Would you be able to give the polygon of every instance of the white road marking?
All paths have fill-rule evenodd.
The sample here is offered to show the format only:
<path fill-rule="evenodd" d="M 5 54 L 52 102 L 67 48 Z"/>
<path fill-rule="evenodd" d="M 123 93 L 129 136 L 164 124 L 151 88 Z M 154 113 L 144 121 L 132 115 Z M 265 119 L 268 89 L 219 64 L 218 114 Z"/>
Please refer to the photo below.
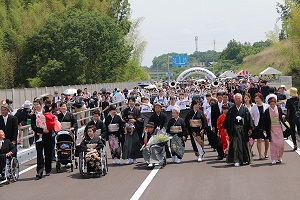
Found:
<path fill-rule="evenodd" d="M 285 140 L 288 145 L 292 148 L 294 148 L 294 145 L 292 141 L 288 139 L 289 140 Z M 299 156 L 300 154 L 300 149 L 299 148 L 295 151 Z"/>
<path fill-rule="evenodd" d="M 130 200 L 138 200 L 146 189 L 157 173 L 161 167 L 160 166 L 156 166 L 151 172 L 140 186 L 138 189 L 131 198 Z"/>
<path fill-rule="evenodd" d="M 37 167 L 37 164 L 33 165 L 23 170 L 19 173 L 19 175 L 23 174 Z"/>

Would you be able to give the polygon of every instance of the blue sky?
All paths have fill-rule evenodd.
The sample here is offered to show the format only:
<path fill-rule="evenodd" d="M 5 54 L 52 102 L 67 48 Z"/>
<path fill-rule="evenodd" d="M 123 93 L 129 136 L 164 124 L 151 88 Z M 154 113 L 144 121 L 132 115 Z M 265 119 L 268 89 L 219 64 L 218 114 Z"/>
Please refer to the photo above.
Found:
<path fill-rule="evenodd" d="M 186 53 L 190 54 L 195 51 L 195 36 L 198 36 L 198 51 L 213 50 L 213 41 L 215 38 L 216 44 L 216 50 L 221 51 L 225 48 L 229 40 L 233 39 L 243 42 L 253 42 L 267 39 L 265 34 L 269 31 L 274 29 L 278 16 L 276 12 L 276 3 L 284 0 L 191 0 L 129 0 L 131 6 L 133 19 L 143 17 L 144 19 L 141 25 L 141 37 L 148 42 L 143 58 L 142 64 L 149 67 L 152 63 L 153 58 L 162 54 L 170 52 Z"/>

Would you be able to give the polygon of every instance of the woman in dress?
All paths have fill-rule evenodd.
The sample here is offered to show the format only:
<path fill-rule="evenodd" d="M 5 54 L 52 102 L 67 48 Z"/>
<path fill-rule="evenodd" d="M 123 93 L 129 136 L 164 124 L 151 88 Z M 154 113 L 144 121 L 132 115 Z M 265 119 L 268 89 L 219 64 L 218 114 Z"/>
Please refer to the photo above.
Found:
<path fill-rule="evenodd" d="M 185 123 L 183 119 L 179 117 L 180 111 L 180 109 L 178 108 L 174 108 L 172 111 L 172 119 L 170 119 L 168 123 L 166 132 L 170 134 L 170 135 L 174 137 L 170 140 L 170 144 L 172 156 L 172 161 L 175 162 L 180 163 L 184 153 L 184 149 L 185 145 L 184 142 L 186 141 L 187 135 L 186 130 Z M 177 156 L 177 160 L 176 162 L 176 158 Z"/>
<path fill-rule="evenodd" d="M 270 106 L 265 112 L 266 125 L 264 131 L 271 136 L 270 139 L 270 149 L 272 164 L 281 163 L 284 150 L 284 139 L 283 132 L 280 121 L 281 121 L 286 117 L 283 113 L 281 108 L 276 105 L 277 101 L 274 97 L 268 98 L 268 102 Z"/>
<path fill-rule="evenodd" d="M 252 107 L 250 112 L 253 120 L 254 122 L 255 127 L 251 136 L 253 139 L 257 139 L 257 147 L 259 155 L 259 158 L 260 160 L 268 158 L 269 142 L 270 135 L 269 135 L 264 132 L 263 132 L 265 125 L 265 114 L 264 116 L 265 110 L 270 106 L 267 104 L 263 103 L 263 95 L 260 93 L 256 93 L 254 97 L 256 104 Z M 265 149 L 264 156 L 262 155 L 261 148 L 261 144 L 263 139 L 264 139 L 265 145 Z"/>
<path fill-rule="evenodd" d="M 111 151 L 111 155 L 113 160 L 113 164 L 120 164 L 121 149 L 120 144 L 120 139 L 122 131 L 122 121 L 120 116 L 118 115 L 117 114 L 116 110 L 116 106 L 111 105 L 110 108 L 110 112 L 109 114 L 105 120 L 105 124 L 107 132 L 108 133 L 107 136 L 109 142 L 109 146 Z"/>
<path fill-rule="evenodd" d="M 201 163 L 204 153 L 203 149 L 204 145 L 204 131 L 207 127 L 207 121 L 204 114 L 200 109 L 200 102 L 197 100 L 193 100 L 191 106 L 191 111 L 186 115 L 185 122 L 187 129 L 188 132 L 191 138 L 191 142 L 195 153 L 195 160 Z"/>

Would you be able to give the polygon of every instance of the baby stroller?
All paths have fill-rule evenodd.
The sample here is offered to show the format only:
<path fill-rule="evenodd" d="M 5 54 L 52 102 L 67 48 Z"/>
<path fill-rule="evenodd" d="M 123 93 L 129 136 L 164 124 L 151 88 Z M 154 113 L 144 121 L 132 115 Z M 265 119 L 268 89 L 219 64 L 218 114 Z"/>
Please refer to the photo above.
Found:
<path fill-rule="evenodd" d="M 101 149 L 97 149 L 93 152 L 85 152 L 80 149 L 80 145 L 79 147 L 78 145 L 76 151 L 78 152 L 79 160 L 79 170 L 80 174 L 84 177 L 86 175 L 95 175 L 99 177 L 102 175 L 103 176 L 105 176 L 108 172 L 107 159 L 107 155 L 106 151 L 102 148 Z M 89 144 L 92 145 L 94 144 Z M 96 161 L 98 162 L 93 162 Z M 99 162 L 98 160 L 99 158 Z"/>
<path fill-rule="evenodd" d="M 57 133 L 56 140 L 56 149 L 57 153 L 56 164 L 56 169 L 57 173 L 61 171 L 61 165 L 65 165 L 65 166 L 70 164 L 70 168 L 73 173 L 74 166 L 73 165 L 73 160 L 75 160 L 75 167 L 78 168 L 78 163 L 74 156 L 75 149 L 74 146 L 75 145 L 74 140 L 75 139 L 73 134 L 71 134 L 67 131 L 61 131 Z"/>
<path fill-rule="evenodd" d="M 19 176 L 19 163 L 16 157 L 12 156 L 13 157 L 8 157 L 6 160 L 6 165 L 4 169 L 5 178 L 6 179 L 2 181 L 1 180 L 0 185 L 5 184 L 9 184 L 11 182 L 16 182 L 18 180 Z"/>

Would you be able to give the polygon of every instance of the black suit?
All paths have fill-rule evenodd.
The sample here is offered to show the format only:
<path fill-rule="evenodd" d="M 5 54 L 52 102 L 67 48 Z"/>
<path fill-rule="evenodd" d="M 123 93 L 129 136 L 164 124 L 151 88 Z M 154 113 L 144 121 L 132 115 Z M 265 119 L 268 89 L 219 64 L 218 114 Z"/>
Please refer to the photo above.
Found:
<path fill-rule="evenodd" d="M 131 108 L 129 107 L 125 108 L 123 111 L 122 118 L 126 121 L 128 118 L 128 114 L 130 111 L 134 113 L 134 119 L 140 118 L 141 112 L 140 114 L 140 110 L 134 107 L 131 111 Z"/>
<path fill-rule="evenodd" d="M 0 150 L 0 173 L 2 173 L 2 171 L 6 164 L 6 153 L 11 152 L 12 152 L 14 156 L 17 152 L 16 146 L 12 144 L 12 142 L 8 139 L 4 139 L 4 143 L 3 141 L 2 146 Z"/>
<path fill-rule="evenodd" d="M 224 156 L 224 152 L 222 146 L 219 144 L 217 134 L 218 130 L 217 129 L 217 120 L 222 113 L 220 110 L 218 103 L 215 103 L 211 108 L 211 121 L 212 127 L 216 128 L 215 129 L 215 132 L 211 132 L 212 136 L 212 147 L 217 149 L 218 155 L 218 156 L 223 158 Z"/>
<path fill-rule="evenodd" d="M 157 113 L 155 113 L 150 117 L 149 122 L 153 122 L 154 123 L 155 127 L 159 127 L 161 129 L 164 127 L 166 127 L 168 121 L 167 119 L 167 115 L 165 113 L 161 112 L 160 115 L 157 115 Z"/>
<path fill-rule="evenodd" d="M 4 120 L 2 114 L 0 117 L 0 129 L 4 131 L 5 135 L 5 138 L 10 140 L 11 141 L 16 141 L 17 143 L 18 131 L 18 121 L 17 117 L 14 116 L 9 114 L 8 116 L 6 125 L 5 126 Z"/>
<path fill-rule="evenodd" d="M 106 136 L 106 128 L 104 124 L 101 120 L 99 120 L 95 123 L 93 119 L 92 121 L 88 122 L 88 123 L 85 128 L 84 133 L 86 137 L 88 127 L 93 125 L 94 126 L 96 127 L 96 130 L 101 129 L 101 135 L 104 139 Z"/>
<path fill-rule="evenodd" d="M 41 169 L 42 171 L 45 166 L 45 169 L 46 173 L 50 173 L 52 168 L 51 164 L 52 162 L 52 149 L 53 145 L 52 138 L 52 133 L 50 130 L 49 133 L 43 133 L 43 129 L 36 126 L 36 116 L 34 113 L 32 116 L 31 125 L 32 129 L 35 133 L 35 140 L 36 140 L 40 137 L 36 134 L 38 133 L 42 133 L 42 141 L 36 143 L 37 159 L 37 173 L 40 173 Z M 43 152 L 44 150 L 44 154 L 43 156 Z M 45 160 L 44 158 L 45 155 Z"/>

